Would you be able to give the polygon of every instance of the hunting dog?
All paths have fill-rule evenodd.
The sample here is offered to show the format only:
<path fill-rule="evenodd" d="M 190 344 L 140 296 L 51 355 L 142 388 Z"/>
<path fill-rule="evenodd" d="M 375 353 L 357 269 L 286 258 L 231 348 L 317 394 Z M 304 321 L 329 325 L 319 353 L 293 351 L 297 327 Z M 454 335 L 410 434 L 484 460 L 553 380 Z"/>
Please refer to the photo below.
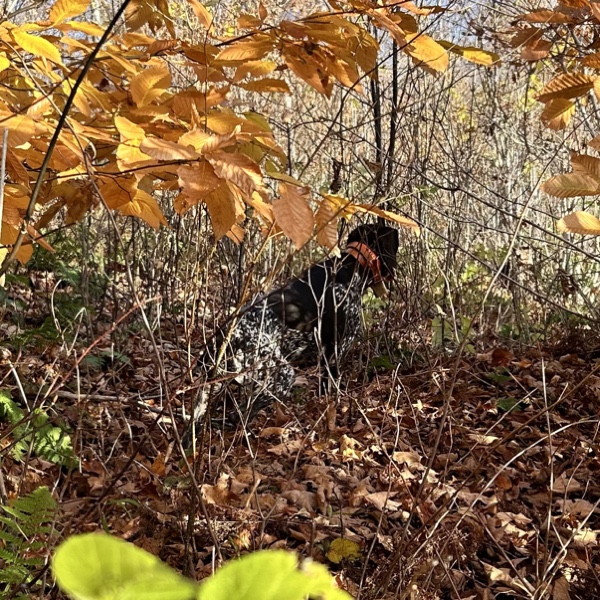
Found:
<path fill-rule="evenodd" d="M 206 385 L 212 392 L 203 393 L 195 411 L 194 422 L 204 415 L 210 405 L 210 416 L 214 417 L 215 399 L 220 398 L 225 409 L 221 419 L 227 422 L 245 422 L 267 405 L 290 394 L 295 378 L 294 366 L 321 365 L 323 388 L 337 378 L 347 352 L 360 333 L 362 296 L 370 286 L 378 296 L 386 293 L 385 283 L 392 280 L 397 264 L 396 256 L 399 244 L 397 229 L 378 224 L 360 225 L 349 234 L 345 251 L 341 255 L 316 264 L 284 286 L 243 307 L 235 318 L 225 325 L 208 345 L 201 361 L 215 383 Z M 188 444 L 192 435 L 189 429 L 183 439 Z"/>

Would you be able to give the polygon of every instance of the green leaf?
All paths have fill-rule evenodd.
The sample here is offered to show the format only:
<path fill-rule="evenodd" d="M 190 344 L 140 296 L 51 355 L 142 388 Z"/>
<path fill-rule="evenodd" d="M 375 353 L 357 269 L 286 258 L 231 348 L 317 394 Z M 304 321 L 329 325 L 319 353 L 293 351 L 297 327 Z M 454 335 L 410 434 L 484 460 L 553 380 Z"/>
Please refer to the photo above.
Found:
<path fill-rule="evenodd" d="M 297 556 L 284 551 L 261 551 L 243 557 L 224 566 L 210 579 L 202 583 L 198 600 L 303 600 L 308 597 L 318 597 L 324 600 L 350 600 L 350 595 L 334 587 L 333 581 L 326 568 L 321 564 L 305 561 L 299 569 Z"/>
<path fill-rule="evenodd" d="M 513 397 L 504 397 L 497 400 L 496 405 L 498 409 L 504 411 L 504 412 L 517 411 L 521 410 L 522 408 L 521 402 L 517 399 Z"/>
<path fill-rule="evenodd" d="M 54 576 L 60 588 L 75 600 L 189 600 L 196 597 L 198 587 L 196 583 L 181 576 L 150 553 L 120 539 L 102 534 L 86 534 L 72 537 L 59 546 L 54 556 L 52 566 Z"/>

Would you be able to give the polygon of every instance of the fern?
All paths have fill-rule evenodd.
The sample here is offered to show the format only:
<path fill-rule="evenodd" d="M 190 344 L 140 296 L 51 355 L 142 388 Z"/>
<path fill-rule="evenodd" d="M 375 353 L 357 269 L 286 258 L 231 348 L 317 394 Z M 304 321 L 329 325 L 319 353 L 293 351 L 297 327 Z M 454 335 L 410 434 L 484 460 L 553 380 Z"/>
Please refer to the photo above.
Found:
<path fill-rule="evenodd" d="M 33 454 L 58 465 L 70 467 L 74 466 L 76 461 L 71 442 L 70 436 L 62 428 L 52 425 L 47 414 L 40 409 L 35 409 L 29 422 L 20 423 L 24 418 L 24 412 L 12 399 L 8 392 L 0 390 L 0 420 L 5 420 L 16 426 L 12 432 L 13 442 L 11 452 L 14 459 L 20 462 L 26 456 L 31 446 Z"/>
<path fill-rule="evenodd" d="M 31 493 L 13 501 L 8 505 L 0 507 L 0 596 L 8 592 L 17 585 L 25 584 L 32 580 L 34 573 L 44 566 L 47 559 L 47 550 L 54 545 L 53 540 L 55 533 L 52 523 L 58 506 L 47 487 L 40 487 Z"/>

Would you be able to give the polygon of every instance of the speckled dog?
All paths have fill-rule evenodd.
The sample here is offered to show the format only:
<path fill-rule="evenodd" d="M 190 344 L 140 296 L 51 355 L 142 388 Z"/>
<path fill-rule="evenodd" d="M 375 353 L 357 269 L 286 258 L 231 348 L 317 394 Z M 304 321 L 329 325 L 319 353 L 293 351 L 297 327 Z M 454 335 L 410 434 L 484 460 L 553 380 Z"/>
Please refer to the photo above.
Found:
<path fill-rule="evenodd" d="M 332 258 L 315 265 L 281 289 L 275 290 L 242 308 L 236 318 L 224 326 L 207 349 L 202 361 L 215 384 L 206 386 L 212 390 L 205 394 L 196 410 L 196 420 L 205 413 L 210 396 L 211 417 L 218 404 L 227 408 L 221 419 L 231 422 L 245 422 L 257 412 L 275 400 L 283 399 L 289 395 L 294 381 L 294 366 L 321 364 L 324 382 L 336 378 L 350 347 L 361 332 L 361 297 L 370 286 L 379 295 L 385 292 L 385 282 L 391 280 L 397 265 L 398 233 L 395 229 L 381 225 L 361 225 L 350 233 L 345 252 L 338 258 Z M 188 430 L 186 441 L 192 436 Z"/>

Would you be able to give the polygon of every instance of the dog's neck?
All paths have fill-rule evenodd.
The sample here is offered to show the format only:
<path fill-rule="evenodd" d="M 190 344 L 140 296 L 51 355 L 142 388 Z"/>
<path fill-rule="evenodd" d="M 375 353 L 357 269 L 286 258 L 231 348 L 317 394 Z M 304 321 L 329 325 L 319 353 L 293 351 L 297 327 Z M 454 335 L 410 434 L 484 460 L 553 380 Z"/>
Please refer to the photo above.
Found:
<path fill-rule="evenodd" d="M 365 269 L 371 272 L 373 278 L 372 285 L 377 285 L 383 282 L 383 278 L 381 272 L 381 261 L 378 255 L 366 244 L 362 242 L 350 242 L 346 249 L 346 253 L 351 256 Z"/>

